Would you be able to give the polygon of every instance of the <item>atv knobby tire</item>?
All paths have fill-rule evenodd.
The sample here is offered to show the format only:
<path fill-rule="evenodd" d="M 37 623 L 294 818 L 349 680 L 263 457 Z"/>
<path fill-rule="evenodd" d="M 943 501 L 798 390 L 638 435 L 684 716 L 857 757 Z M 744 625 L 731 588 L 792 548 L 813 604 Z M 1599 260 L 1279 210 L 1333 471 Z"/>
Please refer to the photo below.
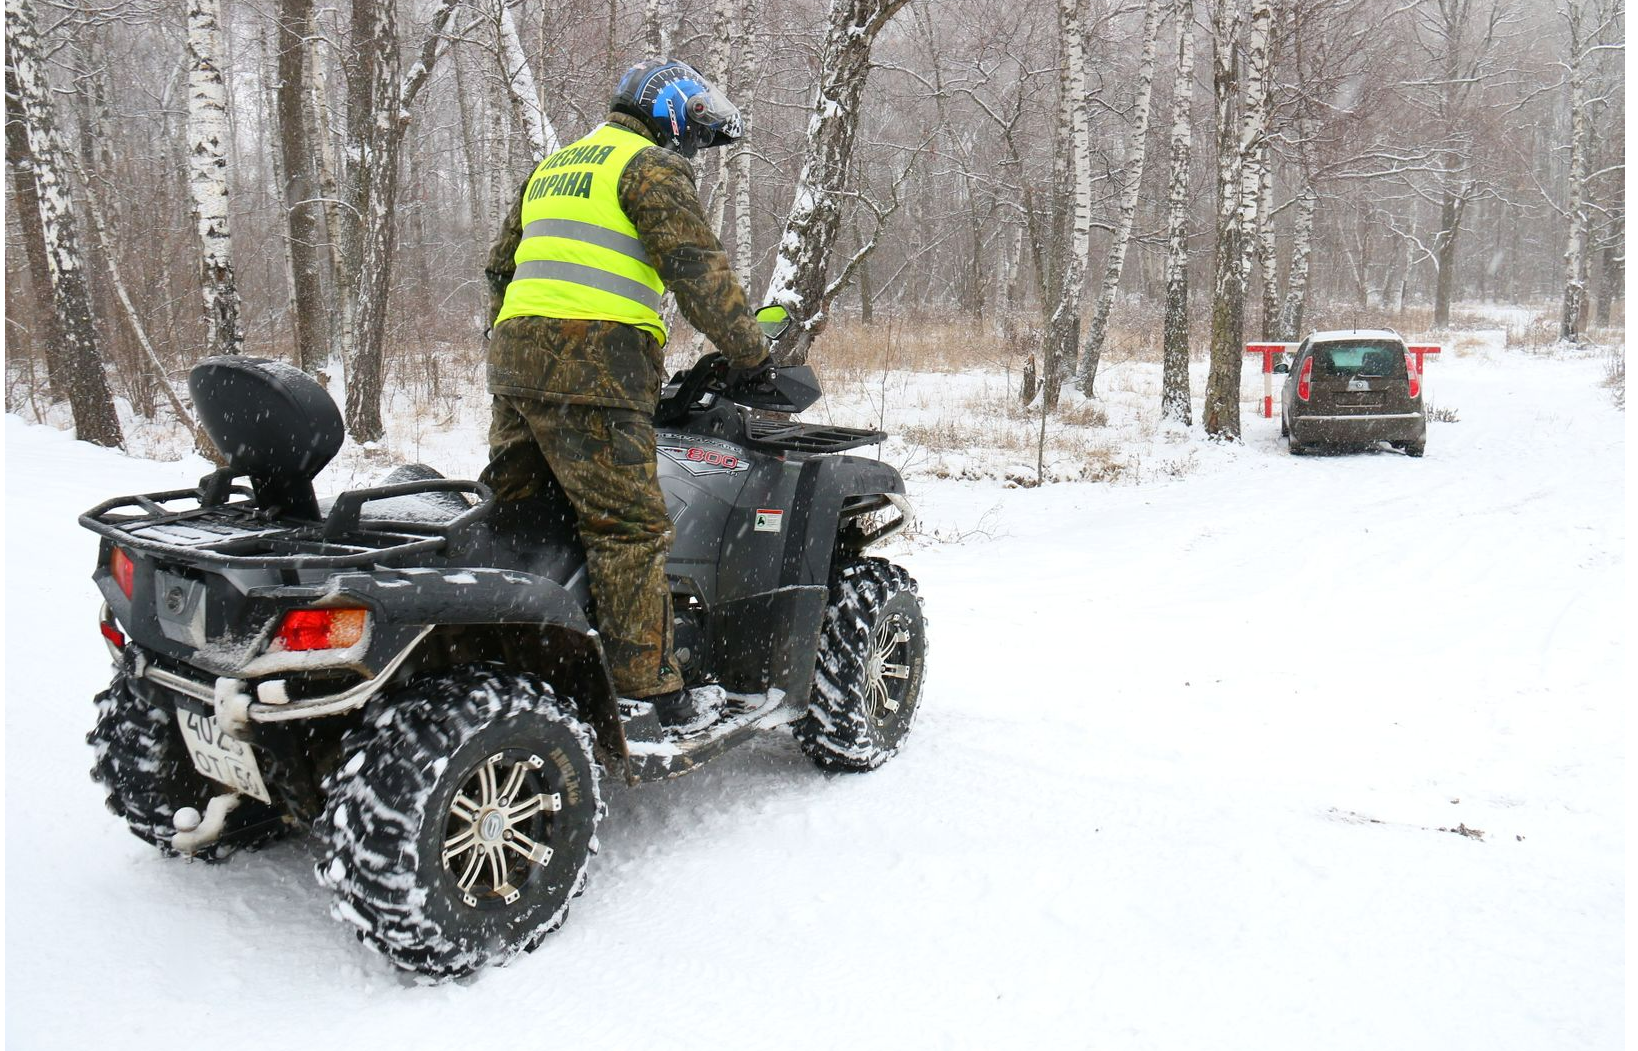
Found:
<path fill-rule="evenodd" d="M 363 725 L 347 735 L 342 765 L 325 780 L 326 809 L 314 830 L 323 850 L 315 873 L 334 892 L 333 915 L 357 928 L 359 938 L 400 967 L 440 980 L 461 977 L 533 949 L 562 924 L 571 898 L 581 890 L 603 808 L 591 732 L 537 676 L 507 672 L 498 665 L 476 664 L 420 677 L 365 709 Z"/>
<path fill-rule="evenodd" d="M 192 764 L 174 712 L 150 703 L 133 690 L 123 670 L 95 700 L 98 720 L 86 739 L 95 752 L 91 776 L 108 790 L 107 809 L 125 820 L 131 832 L 169 858 L 180 855 L 171 845 L 176 811 L 187 805 L 203 811 L 211 798 L 230 790 L 198 774 Z M 239 849 L 255 849 L 283 835 L 290 828 L 275 809 L 246 796 L 229 815 L 222 838 L 193 855 L 211 863 L 222 862 Z"/>
<path fill-rule="evenodd" d="M 915 717 L 923 677 L 926 643 L 925 624 L 915 582 L 904 569 L 879 558 L 861 558 L 839 564 L 834 573 L 819 646 L 813 691 L 807 713 L 792 727 L 795 737 L 807 755 L 823 769 L 843 771 L 874 770 L 896 754 Z"/>

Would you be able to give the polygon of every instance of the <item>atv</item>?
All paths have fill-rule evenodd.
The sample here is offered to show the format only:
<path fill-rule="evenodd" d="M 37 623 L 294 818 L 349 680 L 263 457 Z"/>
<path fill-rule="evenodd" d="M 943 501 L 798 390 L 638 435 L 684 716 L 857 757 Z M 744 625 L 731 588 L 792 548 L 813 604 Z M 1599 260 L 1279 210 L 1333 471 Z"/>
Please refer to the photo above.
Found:
<path fill-rule="evenodd" d="M 884 440 L 881 431 L 804 424 L 791 418 L 819 398 L 818 383 L 806 365 L 741 375 L 710 354 L 666 385 L 656 417 L 660 482 L 677 533 L 667 568 L 673 595 L 676 658 L 688 687 L 715 687 L 722 700 L 704 727 L 664 726 L 652 704 L 618 697 L 605 664 L 573 513 L 561 491 L 502 505 L 481 482 L 447 479 L 425 465 L 402 466 L 379 483 L 320 502 L 311 483 L 343 443 L 341 415 L 317 382 L 287 363 L 235 356 L 206 359 L 189 374 L 197 414 L 227 464 L 193 488 L 110 499 L 79 518 L 102 538 L 94 579 L 104 599 L 99 628 L 117 664 L 113 682 L 96 700 L 93 777 L 107 787 L 109 808 L 162 854 L 217 861 L 299 829 L 316 837 L 318 880 L 333 893 L 332 913 L 398 967 L 438 980 L 461 977 L 536 948 L 583 889 L 609 782 L 633 785 L 682 776 L 762 732 L 783 727 L 825 771 L 869 771 L 895 755 L 912 725 L 922 684 L 927 637 L 915 583 L 903 569 L 865 552 L 905 527 L 912 515 L 900 475 L 885 463 L 845 453 Z M 785 324 L 776 307 L 760 314 L 773 337 Z"/>

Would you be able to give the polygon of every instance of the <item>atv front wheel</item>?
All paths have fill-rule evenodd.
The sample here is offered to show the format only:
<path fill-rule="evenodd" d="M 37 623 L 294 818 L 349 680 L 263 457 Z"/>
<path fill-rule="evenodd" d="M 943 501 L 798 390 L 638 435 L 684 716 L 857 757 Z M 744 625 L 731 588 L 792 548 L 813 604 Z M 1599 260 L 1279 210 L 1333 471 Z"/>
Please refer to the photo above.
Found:
<path fill-rule="evenodd" d="M 185 806 L 203 810 L 211 798 L 230 790 L 195 772 L 174 712 L 149 702 L 134 690 L 123 670 L 96 699 L 97 723 L 85 739 L 95 750 L 91 777 L 107 789 L 106 805 L 111 812 L 124 819 L 133 835 L 154 846 L 168 858 L 180 854 L 171 846 L 176 811 Z M 194 855 L 208 862 L 222 862 L 238 849 L 255 849 L 289 831 L 279 811 L 247 796 L 229 815 L 222 838 Z"/>
<path fill-rule="evenodd" d="M 864 558 L 838 566 L 833 580 L 820 643 L 813 691 L 808 710 L 792 729 L 805 753 L 821 768 L 844 771 L 874 770 L 896 754 L 915 717 L 922 683 L 926 645 L 925 623 L 914 580 L 901 568 L 882 559 Z"/>
<path fill-rule="evenodd" d="M 494 665 L 471 665 L 419 678 L 366 710 L 363 727 L 350 733 L 343 746 L 348 759 L 325 781 L 326 809 L 315 830 L 324 850 L 315 873 L 335 893 L 334 916 L 357 927 L 358 937 L 400 967 L 438 979 L 459 978 L 532 949 L 564 921 L 570 899 L 581 890 L 603 808 L 590 730 L 557 701 L 549 684 L 532 675 L 509 673 Z"/>

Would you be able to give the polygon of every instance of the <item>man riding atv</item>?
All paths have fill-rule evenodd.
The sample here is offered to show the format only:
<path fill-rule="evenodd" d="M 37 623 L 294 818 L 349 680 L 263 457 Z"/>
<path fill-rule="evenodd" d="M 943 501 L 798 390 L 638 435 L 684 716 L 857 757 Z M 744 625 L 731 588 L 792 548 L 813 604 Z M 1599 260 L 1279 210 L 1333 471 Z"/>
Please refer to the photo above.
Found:
<path fill-rule="evenodd" d="M 653 417 L 663 379 L 667 331 L 658 308 L 669 288 L 684 316 L 741 370 L 767 366 L 769 348 L 700 202 L 689 160 L 699 149 L 726 145 L 741 135 L 740 112 L 698 72 L 683 62 L 651 60 L 629 69 L 613 94 L 607 123 L 542 160 L 526 182 L 490 255 L 487 271 L 495 320 L 488 356 L 488 385 L 493 397 L 489 464 L 481 476 L 504 505 L 533 497 L 555 480 L 574 508 L 614 684 L 621 696 L 651 701 L 665 724 L 687 726 L 708 717 L 713 690 L 685 691 L 673 658 L 673 626 L 665 563 L 674 532 L 659 485 Z"/>

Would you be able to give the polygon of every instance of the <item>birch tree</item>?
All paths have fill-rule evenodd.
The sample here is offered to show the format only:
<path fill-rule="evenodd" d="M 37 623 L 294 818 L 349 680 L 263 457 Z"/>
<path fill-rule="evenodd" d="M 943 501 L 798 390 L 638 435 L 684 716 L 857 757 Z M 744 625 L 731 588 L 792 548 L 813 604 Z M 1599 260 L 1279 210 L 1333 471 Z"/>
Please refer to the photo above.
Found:
<path fill-rule="evenodd" d="M 53 279 L 41 217 L 41 205 L 26 126 L 22 118 L 8 49 L 8 60 L 5 72 L 6 108 L 6 158 L 13 186 L 13 213 L 16 217 L 29 272 L 29 283 L 34 294 L 35 306 L 31 342 L 43 350 L 50 392 L 53 397 L 66 397 L 68 383 L 61 356 L 65 338 L 56 312 L 50 303 Z"/>
<path fill-rule="evenodd" d="M 344 261 L 342 271 L 358 274 L 351 304 L 353 349 L 347 367 L 346 420 L 349 432 L 359 442 L 379 440 L 384 434 L 380 412 L 387 303 L 393 260 L 392 219 L 398 191 L 399 153 L 416 98 L 429 77 L 448 23 L 459 0 L 437 0 L 430 29 L 410 70 L 401 73 L 396 0 L 355 0 L 352 18 L 353 61 L 348 114 L 351 164 L 351 232 L 344 243 L 358 263 L 355 270 Z"/>
<path fill-rule="evenodd" d="M 1249 0 L 1249 10 L 1242 16 L 1241 0 L 1218 0 L 1217 16 L 1214 20 L 1214 79 L 1218 126 L 1218 200 L 1210 363 L 1202 422 L 1209 437 L 1238 441 L 1240 434 L 1240 383 L 1244 336 L 1244 311 L 1259 196 L 1259 176 L 1255 158 L 1265 132 L 1263 94 L 1267 89 L 1271 0 Z M 1246 75 L 1243 96 L 1236 61 L 1236 45 L 1244 33 Z M 1235 121 L 1235 103 L 1239 103 L 1239 121 Z"/>
<path fill-rule="evenodd" d="M 522 122 L 532 150 L 532 159 L 537 162 L 560 148 L 560 142 L 554 125 L 546 113 L 530 62 L 522 46 L 513 12 L 507 0 L 495 0 L 498 8 L 497 33 L 499 44 L 497 55 L 502 65 L 502 75 L 515 109 Z"/>
<path fill-rule="evenodd" d="M 33 177 L 44 253 L 49 268 L 51 300 L 61 341 L 45 351 L 60 358 L 55 373 L 63 381 L 78 439 L 106 446 L 123 448 L 123 436 L 108 384 L 96 337 L 86 273 L 67 181 L 66 153 L 58 132 L 41 57 L 33 0 L 6 0 L 7 63 L 5 68 L 8 109 L 14 104 L 27 145 L 28 167 Z"/>
<path fill-rule="evenodd" d="M 1173 83 L 1168 190 L 1168 247 L 1165 274 L 1165 293 L 1163 318 L 1162 391 L 1161 406 L 1163 418 L 1188 426 L 1192 421 L 1189 367 L 1188 254 L 1192 136 L 1191 106 L 1194 88 L 1194 0 L 1176 0 L 1174 9 L 1177 26 L 1176 69 Z"/>
<path fill-rule="evenodd" d="M 1058 191 L 1070 217 L 1069 229 L 1060 241 L 1057 298 L 1047 323 L 1043 352 L 1042 396 L 1045 410 L 1056 408 L 1065 371 L 1073 357 L 1080 324 L 1091 221 L 1092 186 L 1084 40 L 1085 0 L 1058 0 L 1061 46 L 1064 57 L 1059 102 L 1059 148 L 1069 155 L 1068 177 Z"/>
<path fill-rule="evenodd" d="M 243 334 L 240 322 L 240 300 L 233 267 L 229 226 L 228 149 L 230 134 L 227 106 L 227 93 L 221 69 L 222 44 L 219 0 L 189 0 L 187 46 L 189 69 L 188 119 L 189 140 L 189 185 L 193 200 L 201 255 L 201 270 L 209 349 L 211 354 L 235 354 L 242 348 Z"/>
<path fill-rule="evenodd" d="M 829 282 L 830 258 L 840 233 L 842 201 L 858 128 L 860 102 L 871 66 L 871 53 L 879 33 L 909 0 L 831 0 L 826 36 L 819 63 L 820 79 L 809 121 L 803 160 L 765 301 L 784 305 L 794 320 L 789 349 L 784 352 L 788 363 L 805 362 L 813 342 L 828 323 L 830 302 L 840 290 L 840 282 Z M 843 278 L 876 246 L 873 239 L 844 266 Z"/>
<path fill-rule="evenodd" d="M 1604 4 L 1594 0 L 1564 0 L 1569 44 L 1568 74 L 1570 118 L 1568 197 L 1569 234 L 1564 256 L 1565 272 L 1559 332 L 1562 341 L 1580 341 L 1587 313 L 1591 206 L 1588 195 L 1589 155 L 1591 151 L 1591 101 L 1588 86 L 1595 49 L 1608 16 Z"/>
<path fill-rule="evenodd" d="M 676 19 L 675 0 L 645 0 L 644 13 L 644 36 L 648 51 L 648 58 L 671 58 L 673 30 Z M 611 6 L 611 26 L 613 15 Z"/>
<path fill-rule="evenodd" d="M 1158 32 L 1161 20 L 1161 0 L 1145 0 L 1143 39 L 1134 104 L 1134 120 L 1126 153 L 1126 169 L 1122 172 L 1118 219 L 1108 249 L 1101 287 L 1084 345 L 1079 377 L 1079 389 L 1083 395 L 1092 396 L 1109 318 L 1119 286 L 1128 244 L 1134 224 L 1145 163 Z"/>

